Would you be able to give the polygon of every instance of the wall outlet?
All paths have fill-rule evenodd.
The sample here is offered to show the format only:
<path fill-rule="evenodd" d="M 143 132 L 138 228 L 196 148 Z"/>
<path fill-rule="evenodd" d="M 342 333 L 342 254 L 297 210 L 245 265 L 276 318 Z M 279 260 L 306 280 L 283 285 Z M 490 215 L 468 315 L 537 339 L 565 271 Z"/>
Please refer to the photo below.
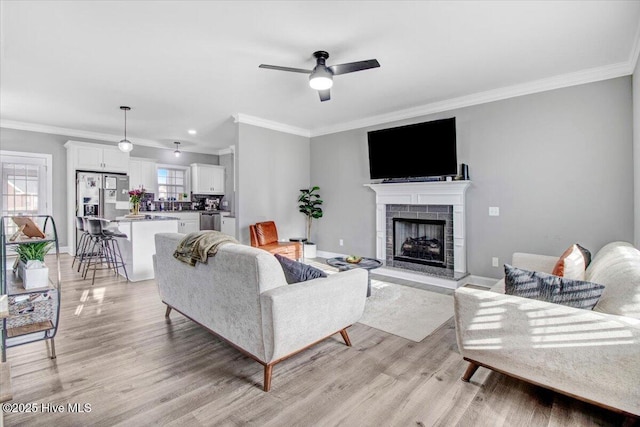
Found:
<path fill-rule="evenodd" d="M 342 246 L 343 246 L 344 242 L 343 243 L 343 239 L 339 239 L 339 245 Z"/>
<path fill-rule="evenodd" d="M 492 260 L 492 266 L 495 267 L 499 267 L 499 258 L 497 257 L 493 257 Z"/>
<path fill-rule="evenodd" d="M 499 216 L 499 207 L 489 207 L 489 216 Z"/>

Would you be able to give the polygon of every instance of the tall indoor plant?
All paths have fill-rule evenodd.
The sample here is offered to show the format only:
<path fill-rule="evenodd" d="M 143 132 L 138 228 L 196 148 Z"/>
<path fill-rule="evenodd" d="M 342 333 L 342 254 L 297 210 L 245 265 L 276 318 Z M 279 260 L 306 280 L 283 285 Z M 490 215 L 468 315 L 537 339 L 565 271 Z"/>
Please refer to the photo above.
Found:
<path fill-rule="evenodd" d="M 299 211 L 306 216 L 306 237 L 307 241 L 305 244 L 305 257 L 315 258 L 316 254 L 316 246 L 311 240 L 311 228 L 313 220 L 321 218 L 324 215 L 321 207 L 323 201 L 318 193 L 320 188 L 318 186 L 314 186 L 307 189 L 302 189 L 298 199 L 299 205 L 298 204 Z"/>

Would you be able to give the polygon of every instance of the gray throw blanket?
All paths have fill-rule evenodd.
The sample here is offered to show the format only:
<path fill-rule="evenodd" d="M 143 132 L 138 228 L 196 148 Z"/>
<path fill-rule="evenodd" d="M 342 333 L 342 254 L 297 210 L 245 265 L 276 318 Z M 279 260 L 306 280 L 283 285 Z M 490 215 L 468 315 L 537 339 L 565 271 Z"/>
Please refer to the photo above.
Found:
<path fill-rule="evenodd" d="M 233 243 L 240 244 L 237 240 L 231 236 L 217 231 L 209 230 L 188 233 L 179 243 L 173 255 L 177 259 L 190 265 L 195 266 L 197 262 L 207 263 L 208 255 L 212 256 L 216 254 L 220 245 L 228 243 Z"/>

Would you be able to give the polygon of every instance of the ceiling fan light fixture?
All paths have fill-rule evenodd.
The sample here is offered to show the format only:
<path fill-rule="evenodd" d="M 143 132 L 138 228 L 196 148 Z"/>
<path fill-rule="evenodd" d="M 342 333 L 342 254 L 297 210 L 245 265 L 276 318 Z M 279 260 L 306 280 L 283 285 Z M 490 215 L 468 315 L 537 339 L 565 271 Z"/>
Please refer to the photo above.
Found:
<path fill-rule="evenodd" d="M 333 77 L 332 73 L 325 68 L 316 67 L 316 68 L 309 78 L 309 83 L 310 87 L 316 90 L 323 90 L 330 89 L 333 84 Z"/>
<path fill-rule="evenodd" d="M 309 84 L 311 88 L 317 90 L 321 102 L 327 101 L 331 99 L 330 90 L 333 84 L 333 76 L 345 74 L 380 67 L 379 63 L 376 59 L 372 59 L 334 65 L 327 67 L 325 62 L 329 57 L 329 52 L 319 50 L 312 54 L 316 59 L 316 65 L 312 70 L 264 64 L 260 64 L 259 68 L 276 70 L 299 73 L 309 74 Z"/>
<path fill-rule="evenodd" d="M 120 106 L 120 109 L 124 111 L 124 139 L 121 140 L 118 144 L 118 148 L 123 152 L 128 152 L 132 151 L 133 147 L 133 144 L 128 140 L 126 135 L 127 123 L 126 114 L 131 108 L 127 106 Z"/>
<path fill-rule="evenodd" d="M 177 141 L 173 143 L 176 145 L 176 148 L 174 152 L 175 157 L 180 157 L 181 153 L 181 151 L 179 149 L 180 142 L 177 142 Z"/>

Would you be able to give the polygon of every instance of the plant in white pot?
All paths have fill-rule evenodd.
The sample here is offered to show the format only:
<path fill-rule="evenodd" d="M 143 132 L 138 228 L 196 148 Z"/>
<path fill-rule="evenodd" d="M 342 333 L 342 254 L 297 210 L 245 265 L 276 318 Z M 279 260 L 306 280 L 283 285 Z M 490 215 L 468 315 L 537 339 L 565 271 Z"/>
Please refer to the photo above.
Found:
<path fill-rule="evenodd" d="M 323 202 L 317 192 L 321 189 L 317 186 L 314 186 L 308 189 L 300 189 L 301 194 L 298 199 L 299 205 L 299 212 L 303 213 L 306 217 L 306 240 L 304 248 L 304 254 L 305 258 L 316 258 L 316 245 L 311 240 L 311 232 L 312 220 L 321 218 L 323 216 L 323 212 L 321 206 Z"/>
<path fill-rule="evenodd" d="M 28 289 L 44 287 L 48 285 L 48 269 L 44 262 L 44 257 L 52 247 L 53 242 L 40 241 L 40 242 L 18 244 L 15 250 L 19 257 L 18 274 L 22 279 L 24 288 Z"/>

